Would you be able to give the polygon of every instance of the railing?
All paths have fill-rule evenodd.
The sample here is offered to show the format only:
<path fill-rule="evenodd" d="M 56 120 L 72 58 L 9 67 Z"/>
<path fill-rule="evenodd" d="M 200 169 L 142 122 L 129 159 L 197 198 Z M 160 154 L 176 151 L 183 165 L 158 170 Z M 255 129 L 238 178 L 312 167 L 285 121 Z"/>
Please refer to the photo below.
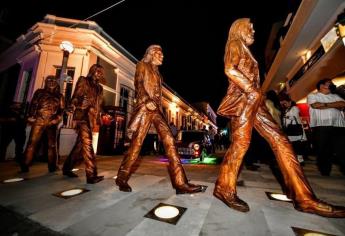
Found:
<path fill-rule="evenodd" d="M 290 88 L 309 70 L 325 53 L 324 48 L 323 50 L 322 44 L 314 53 L 309 59 L 296 73 L 288 82 Z"/>

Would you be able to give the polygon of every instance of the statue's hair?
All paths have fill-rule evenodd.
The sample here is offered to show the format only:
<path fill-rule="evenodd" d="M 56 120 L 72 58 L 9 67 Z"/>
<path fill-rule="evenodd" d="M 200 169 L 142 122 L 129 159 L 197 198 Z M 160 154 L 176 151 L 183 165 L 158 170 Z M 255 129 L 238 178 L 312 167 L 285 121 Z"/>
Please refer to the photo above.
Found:
<path fill-rule="evenodd" d="M 230 42 L 234 40 L 242 40 L 242 38 L 241 34 L 247 25 L 250 24 L 250 19 L 248 18 L 240 18 L 233 22 L 229 30 L 229 32 L 225 50 L 224 59 L 225 64 L 229 59 L 230 53 Z"/>
<path fill-rule="evenodd" d="M 150 46 L 146 49 L 146 50 L 145 54 L 142 59 L 143 62 L 151 62 L 152 60 L 153 53 L 157 50 L 162 50 L 162 49 L 160 45 L 152 45 Z"/>
<path fill-rule="evenodd" d="M 104 67 L 98 64 L 94 64 L 90 67 L 87 77 L 92 77 L 96 71 L 96 69 L 100 68 L 104 69 L 102 68 Z"/>
<path fill-rule="evenodd" d="M 48 89 L 47 85 L 47 81 L 50 80 L 55 80 L 56 82 L 56 86 L 53 92 L 53 93 L 57 93 L 58 95 L 60 92 L 60 86 L 57 80 L 57 77 L 53 75 L 48 75 L 45 80 L 45 84 L 44 87 L 46 89 Z"/>

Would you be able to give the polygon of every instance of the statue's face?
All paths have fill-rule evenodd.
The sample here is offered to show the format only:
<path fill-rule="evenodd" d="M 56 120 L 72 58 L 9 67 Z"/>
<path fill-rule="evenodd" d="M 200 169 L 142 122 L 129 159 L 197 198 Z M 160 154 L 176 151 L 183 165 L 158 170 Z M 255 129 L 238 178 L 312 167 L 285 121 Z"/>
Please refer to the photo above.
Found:
<path fill-rule="evenodd" d="M 58 85 L 58 84 L 55 78 L 47 78 L 46 81 L 46 86 L 49 90 L 53 91 Z"/>
<path fill-rule="evenodd" d="M 242 30 L 241 34 L 242 38 L 247 46 L 249 46 L 253 44 L 254 42 L 254 34 L 255 32 L 253 28 L 253 24 L 251 23 L 247 23 L 249 24 L 246 24 L 244 28 Z"/>
<path fill-rule="evenodd" d="M 162 64 L 164 56 L 162 50 L 163 49 L 157 48 L 153 50 L 152 57 L 152 64 L 157 65 L 157 66 Z"/>
<path fill-rule="evenodd" d="M 96 68 L 96 69 L 92 77 L 95 81 L 99 82 L 100 80 L 101 82 L 104 76 L 104 72 L 103 68 Z"/>

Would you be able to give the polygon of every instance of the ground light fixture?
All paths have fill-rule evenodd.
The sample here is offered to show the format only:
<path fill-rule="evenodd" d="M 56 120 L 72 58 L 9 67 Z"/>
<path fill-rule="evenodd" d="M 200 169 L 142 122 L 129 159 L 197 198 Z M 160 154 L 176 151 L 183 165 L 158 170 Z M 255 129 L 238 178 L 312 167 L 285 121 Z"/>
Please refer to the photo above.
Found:
<path fill-rule="evenodd" d="M 79 169 L 78 168 L 74 168 L 70 171 L 75 172 L 79 171 Z"/>
<path fill-rule="evenodd" d="M 177 224 L 181 217 L 187 209 L 187 208 L 182 207 L 174 205 L 164 203 L 160 203 L 157 205 L 144 216 L 144 217 L 163 222 L 175 225 Z"/>
<path fill-rule="evenodd" d="M 333 234 L 331 234 L 325 233 L 311 230 L 307 229 L 300 228 L 296 227 L 291 227 L 294 232 L 296 236 L 337 236 Z"/>
<path fill-rule="evenodd" d="M 13 178 L 4 180 L 3 183 L 5 184 L 9 183 L 20 182 L 24 180 L 24 178 L 18 178 L 20 177 L 16 178 Z"/>
<path fill-rule="evenodd" d="M 271 200 L 279 201 L 288 202 L 292 202 L 292 200 L 288 198 L 285 194 L 279 193 L 270 192 L 266 192 L 267 197 Z"/>
<path fill-rule="evenodd" d="M 87 192 L 91 190 L 89 190 L 84 188 L 74 188 L 72 189 L 64 190 L 57 193 L 54 193 L 53 195 L 61 198 L 68 199 L 72 197 L 74 197 Z"/>

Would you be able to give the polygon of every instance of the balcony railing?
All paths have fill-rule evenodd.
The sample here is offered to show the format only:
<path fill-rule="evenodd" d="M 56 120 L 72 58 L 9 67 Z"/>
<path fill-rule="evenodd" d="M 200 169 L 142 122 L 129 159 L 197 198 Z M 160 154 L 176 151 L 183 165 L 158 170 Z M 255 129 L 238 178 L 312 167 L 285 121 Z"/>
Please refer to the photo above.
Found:
<path fill-rule="evenodd" d="M 324 48 L 323 50 L 322 44 L 306 62 L 296 73 L 288 82 L 290 88 L 309 70 L 325 53 Z"/>

